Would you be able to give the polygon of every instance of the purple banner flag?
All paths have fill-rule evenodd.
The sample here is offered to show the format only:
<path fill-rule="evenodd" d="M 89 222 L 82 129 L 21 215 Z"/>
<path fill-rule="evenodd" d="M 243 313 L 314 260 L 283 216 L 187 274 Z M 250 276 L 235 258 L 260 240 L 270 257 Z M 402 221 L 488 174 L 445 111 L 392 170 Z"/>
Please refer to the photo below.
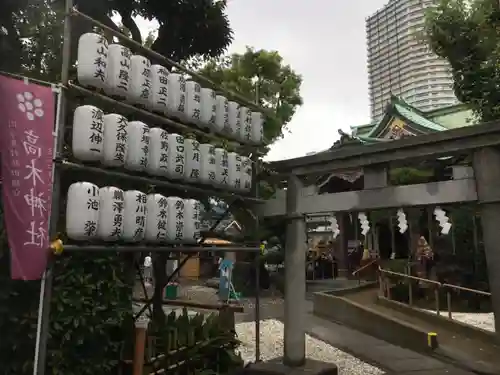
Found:
<path fill-rule="evenodd" d="M 52 88 L 0 75 L 0 111 L 1 115 L 0 124 L 1 167 L 4 219 L 11 256 L 11 279 L 34 280 L 41 279 L 47 264 L 49 241 L 48 233 L 52 198 L 53 150 L 53 134 L 55 119 L 55 95 Z"/>

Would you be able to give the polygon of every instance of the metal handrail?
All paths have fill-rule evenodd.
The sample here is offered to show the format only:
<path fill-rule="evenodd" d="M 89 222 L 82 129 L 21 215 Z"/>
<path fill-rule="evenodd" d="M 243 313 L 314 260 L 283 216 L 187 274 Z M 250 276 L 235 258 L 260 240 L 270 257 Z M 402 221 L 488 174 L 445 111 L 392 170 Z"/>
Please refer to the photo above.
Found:
<path fill-rule="evenodd" d="M 375 259 L 365 265 L 359 268 L 353 272 L 352 273 L 353 276 L 357 275 L 358 273 L 372 265 L 378 261 L 378 259 Z M 380 267 L 379 268 L 380 270 Z"/>
<path fill-rule="evenodd" d="M 463 287 L 451 284 L 450 284 L 444 283 L 446 284 L 442 284 L 443 287 L 457 290 L 462 291 L 470 292 L 486 296 L 491 297 L 491 294 L 492 293 L 479 290 Z"/>
<path fill-rule="evenodd" d="M 436 314 L 440 316 L 440 299 L 439 290 L 446 290 L 448 319 L 452 319 L 452 295 L 451 291 L 454 290 L 469 292 L 484 296 L 491 297 L 491 293 L 487 292 L 445 283 L 441 283 L 430 279 L 421 278 L 406 274 L 390 271 L 379 267 L 379 291 L 380 295 L 390 300 L 391 298 L 391 293 L 390 286 L 383 277 L 386 275 L 400 277 L 405 279 L 427 283 L 435 286 L 434 291 L 436 307 Z M 413 287 L 412 283 L 408 283 L 408 288 L 409 296 L 408 305 L 413 306 Z"/>
<path fill-rule="evenodd" d="M 443 284 L 434 280 L 427 279 L 414 276 L 406 274 L 396 272 L 387 270 L 382 269 L 384 268 L 379 267 L 379 271 L 382 273 L 388 274 L 390 275 L 397 276 L 410 279 L 412 280 L 426 282 L 426 283 L 433 284 L 441 288 Z"/>

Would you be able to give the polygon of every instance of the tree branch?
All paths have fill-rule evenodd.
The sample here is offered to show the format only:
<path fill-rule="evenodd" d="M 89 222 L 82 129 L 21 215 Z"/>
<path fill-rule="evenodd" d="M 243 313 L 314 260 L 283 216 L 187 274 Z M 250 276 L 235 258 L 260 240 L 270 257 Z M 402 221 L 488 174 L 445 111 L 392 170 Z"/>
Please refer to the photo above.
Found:
<path fill-rule="evenodd" d="M 137 25 L 133 19 L 132 16 L 131 12 L 120 12 L 120 14 L 122 18 L 122 24 L 130 31 L 132 39 L 142 45 L 143 43 L 141 33 Z"/>

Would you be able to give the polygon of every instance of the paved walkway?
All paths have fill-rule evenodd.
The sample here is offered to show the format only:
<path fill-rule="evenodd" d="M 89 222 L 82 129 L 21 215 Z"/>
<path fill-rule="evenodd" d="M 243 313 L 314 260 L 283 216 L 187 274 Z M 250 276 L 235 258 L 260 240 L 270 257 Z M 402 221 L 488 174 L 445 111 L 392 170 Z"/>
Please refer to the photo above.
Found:
<path fill-rule="evenodd" d="M 385 371 L 389 375 L 471 375 L 475 373 L 465 371 L 451 365 L 438 360 L 388 343 L 345 326 L 322 319 L 312 314 L 312 301 L 307 300 L 307 320 L 306 325 L 308 334 L 327 343 Z M 284 316 L 283 307 L 283 300 L 279 298 L 262 298 L 260 305 L 260 319 L 277 319 L 283 321 Z M 245 312 L 236 315 L 236 322 L 254 321 L 254 300 L 249 298 L 242 301 L 245 306 Z M 337 280 L 331 284 L 342 284 L 342 286 L 336 285 L 332 288 L 339 287 L 344 287 L 345 282 Z M 208 294 L 204 289 L 202 293 L 205 299 Z M 192 299 L 198 300 L 199 295 Z M 325 287 L 317 285 L 318 289 Z M 308 294 L 309 299 L 312 295 Z"/>
<path fill-rule="evenodd" d="M 474 373 L 465 371 L 427 356 L 396 346 L 341 325 L 331 322 L 325 320 L 309 314 L 307 321 L 307 331 L 310 335 L 327 343 L 385 371 L 389 374 L 410 375 L 470 375 Z"/>
<path fill-rule="evenodd" d="M 307 316 L 306 329 L 308 334 L 329 344 L 385 371 L 389 375 L 446 375 L 473 375 L 474 373 L 465 371 L 456 367 L 438 360 L 388 343 L 345 326 L 322 319 L 312 314 L 312 302 L 307 300 Z M 274 302 L 270 304 L 262 300 L 261 309 L 261 319 L 276 319 L 283 320 L 283 304 Z M 246 312 L 237 316 L 237 322 L 253 320 L 253 311 Z"/>

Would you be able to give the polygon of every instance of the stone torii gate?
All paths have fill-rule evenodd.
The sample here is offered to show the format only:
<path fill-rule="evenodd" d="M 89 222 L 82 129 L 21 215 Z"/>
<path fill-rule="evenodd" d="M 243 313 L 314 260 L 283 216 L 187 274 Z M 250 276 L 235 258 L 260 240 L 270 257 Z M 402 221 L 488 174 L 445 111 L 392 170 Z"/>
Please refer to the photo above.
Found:
<path fill-rule="evenodd" d="M 300 367 L 305 363 L 305 300 L 306 284 L 304 268 L 306 252 L 306 229 L 305 214 L 334 213 L 417 206 L 438 205 L 463 202 L 475 202 L 479 205 L 483 228 L 483 234 L 496 332 L 500 340 L 500 233 L 498 226 L 500 222 L 500 137 L 500 121 L 426 135 L 370 145 L 351 146 L 313 155 L 270 163 L 269 168 L 278 173 L 280 180 L 287 180 L 287 189 L 279 190 L 274 198 L 261 207 L 260 215 L 265 217 L 284 216 L 288 221 L 287 228 L 285 258 L 285 304 L 284 361 L 287 366 Z M 389 166 L 408 161 L 433 160 L 443 157 L 464 154 L 472 156 L 472 165 L 453 167 L 453 180 L 402 186 L 389 186 L 387 174 Z M 341 173 L 362 168 L 364 181 L 364 190 L 318 195 L 316 186 L 305 186 L 304 179 L 308 177 L 336 173 Z"/>

